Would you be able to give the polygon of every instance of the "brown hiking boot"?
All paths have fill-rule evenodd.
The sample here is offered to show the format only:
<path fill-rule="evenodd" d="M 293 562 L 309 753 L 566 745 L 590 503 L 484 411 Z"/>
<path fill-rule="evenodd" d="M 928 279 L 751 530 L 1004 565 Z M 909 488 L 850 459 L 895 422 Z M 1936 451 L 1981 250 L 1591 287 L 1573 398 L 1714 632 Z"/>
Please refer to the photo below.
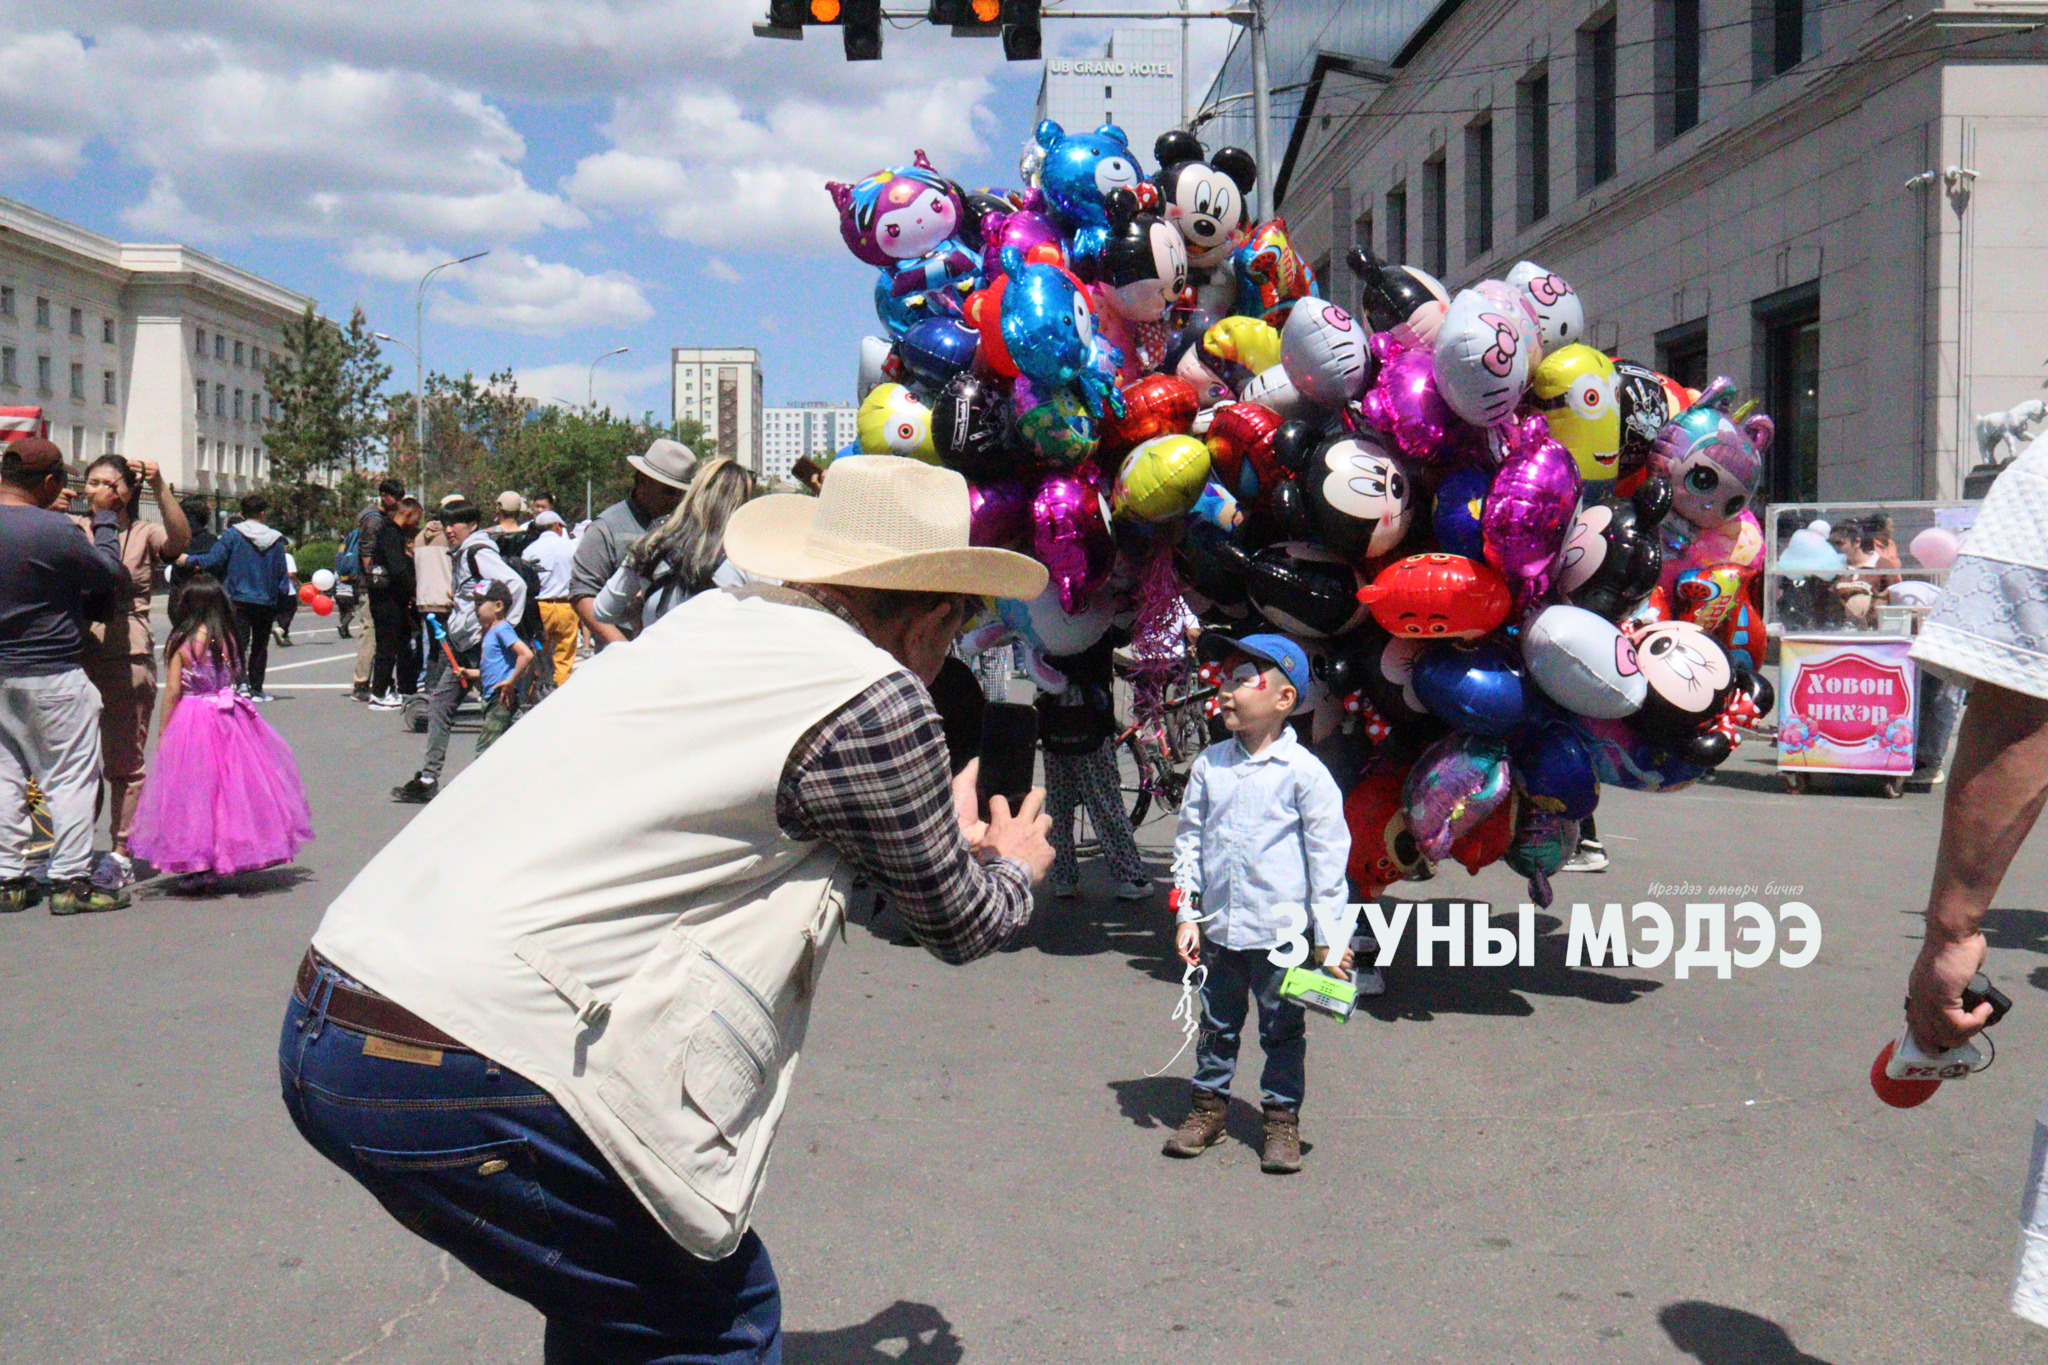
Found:
<path fill-rule="evenodd" d="M 1298 1110 L 1268 1104 L 1264 1109 L 1264 1137 L 1261 1159 L 1261 1170 L 1267 1173 L 1281 1174 L 1298 1172 L 1302 1166 Z"/>
<path fill-rule="evenodd" d="M 1197 1087 L 1193 1091 L 1190 1112 L 1174 1135 L 1167 1140 L 1163 1148 L 1164 1154 L 1176 1158 L 1194 1158 L 1223 1138 L 1228 1104 L 1227 1096 Z"/>

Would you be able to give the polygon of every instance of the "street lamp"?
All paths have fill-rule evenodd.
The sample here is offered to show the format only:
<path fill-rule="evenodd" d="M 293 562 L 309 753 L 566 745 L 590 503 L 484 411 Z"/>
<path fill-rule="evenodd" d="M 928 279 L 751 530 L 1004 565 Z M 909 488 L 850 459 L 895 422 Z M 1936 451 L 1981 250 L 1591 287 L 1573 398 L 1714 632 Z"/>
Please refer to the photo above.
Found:
<path fill-rule="evenodd" d="M 489 254 L 489 249 L 439 264 L 426 271 L 420 279 L 416 293 L 416 339 L 413 351 L 416 362 L 417 384 L 415 397 L 416 403 L 416 436 L 421 467 L 422 496 L 426 494 L 426 459 L 425 448 L 426 428 L 423 350 L 423 310 L 424 290 L 433 276 L 443 269 L 473 261 Z"/>
<path fill-rule="evenodd" d="M 631 346 L 622 346 L 606 352 L 594 358 L 590 364 L 587 385 L 587 410 L 594 412 L 594 374 L 596 366 L 604 359 L 629 352 Z"/>

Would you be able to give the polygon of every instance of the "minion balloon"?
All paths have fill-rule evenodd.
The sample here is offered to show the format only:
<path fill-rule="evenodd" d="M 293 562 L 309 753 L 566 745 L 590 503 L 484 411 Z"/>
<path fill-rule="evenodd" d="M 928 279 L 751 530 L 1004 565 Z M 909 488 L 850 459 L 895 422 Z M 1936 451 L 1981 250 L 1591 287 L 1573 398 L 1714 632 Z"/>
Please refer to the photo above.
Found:
<path fill-rule="evenodd" d="M 1594 347 L 1574 343 L 1547 354 L 1532 374 L 1530 393 L 1536 407 L 1545 415 L 1551 436 L 1572 453 L 1590 498 L 1598 499 L 1618 477 L 1622 427 L 1615 362 Z"/>

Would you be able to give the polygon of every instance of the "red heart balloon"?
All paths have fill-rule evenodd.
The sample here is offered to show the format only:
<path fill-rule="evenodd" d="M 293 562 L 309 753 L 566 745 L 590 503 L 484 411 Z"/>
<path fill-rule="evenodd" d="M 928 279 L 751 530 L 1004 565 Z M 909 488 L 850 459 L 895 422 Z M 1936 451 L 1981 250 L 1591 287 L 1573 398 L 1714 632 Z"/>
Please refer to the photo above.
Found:
<path fill-rule="evenodd" d="M 1156 436 L 1188 433 L 1199 411 L 1199 394 L 1192 383 L 1175 375 L 1150 375 L 1139 378 L 1121 389 L 1126 410 L 1121 418 L 1104 418 L 1098 427 L 1101 452 L 1108 456 L 1119 455 Z"/>

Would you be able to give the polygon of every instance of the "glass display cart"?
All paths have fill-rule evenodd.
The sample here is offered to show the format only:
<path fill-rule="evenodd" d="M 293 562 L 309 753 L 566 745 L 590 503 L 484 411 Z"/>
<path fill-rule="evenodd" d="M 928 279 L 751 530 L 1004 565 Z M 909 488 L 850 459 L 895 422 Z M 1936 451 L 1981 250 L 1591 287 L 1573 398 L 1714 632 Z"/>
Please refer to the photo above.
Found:
<path fill-rule="evenodd" d="M 1805 792 L 1813 773 L 1854 774 L 1878 779 L 1887 796 L 1900 797 L 1912 772 L 1922 723 L 1922 675 L 1907 657 L 1914 635 L 1941 595 L 1962 537 L 1982 504 L 1974 500 L 1775 504 L 1765 511 L 1765 563 L 1761 582 L 1767 651 L 1778 663 L 1778 766 L 1788 792 Z"/>

